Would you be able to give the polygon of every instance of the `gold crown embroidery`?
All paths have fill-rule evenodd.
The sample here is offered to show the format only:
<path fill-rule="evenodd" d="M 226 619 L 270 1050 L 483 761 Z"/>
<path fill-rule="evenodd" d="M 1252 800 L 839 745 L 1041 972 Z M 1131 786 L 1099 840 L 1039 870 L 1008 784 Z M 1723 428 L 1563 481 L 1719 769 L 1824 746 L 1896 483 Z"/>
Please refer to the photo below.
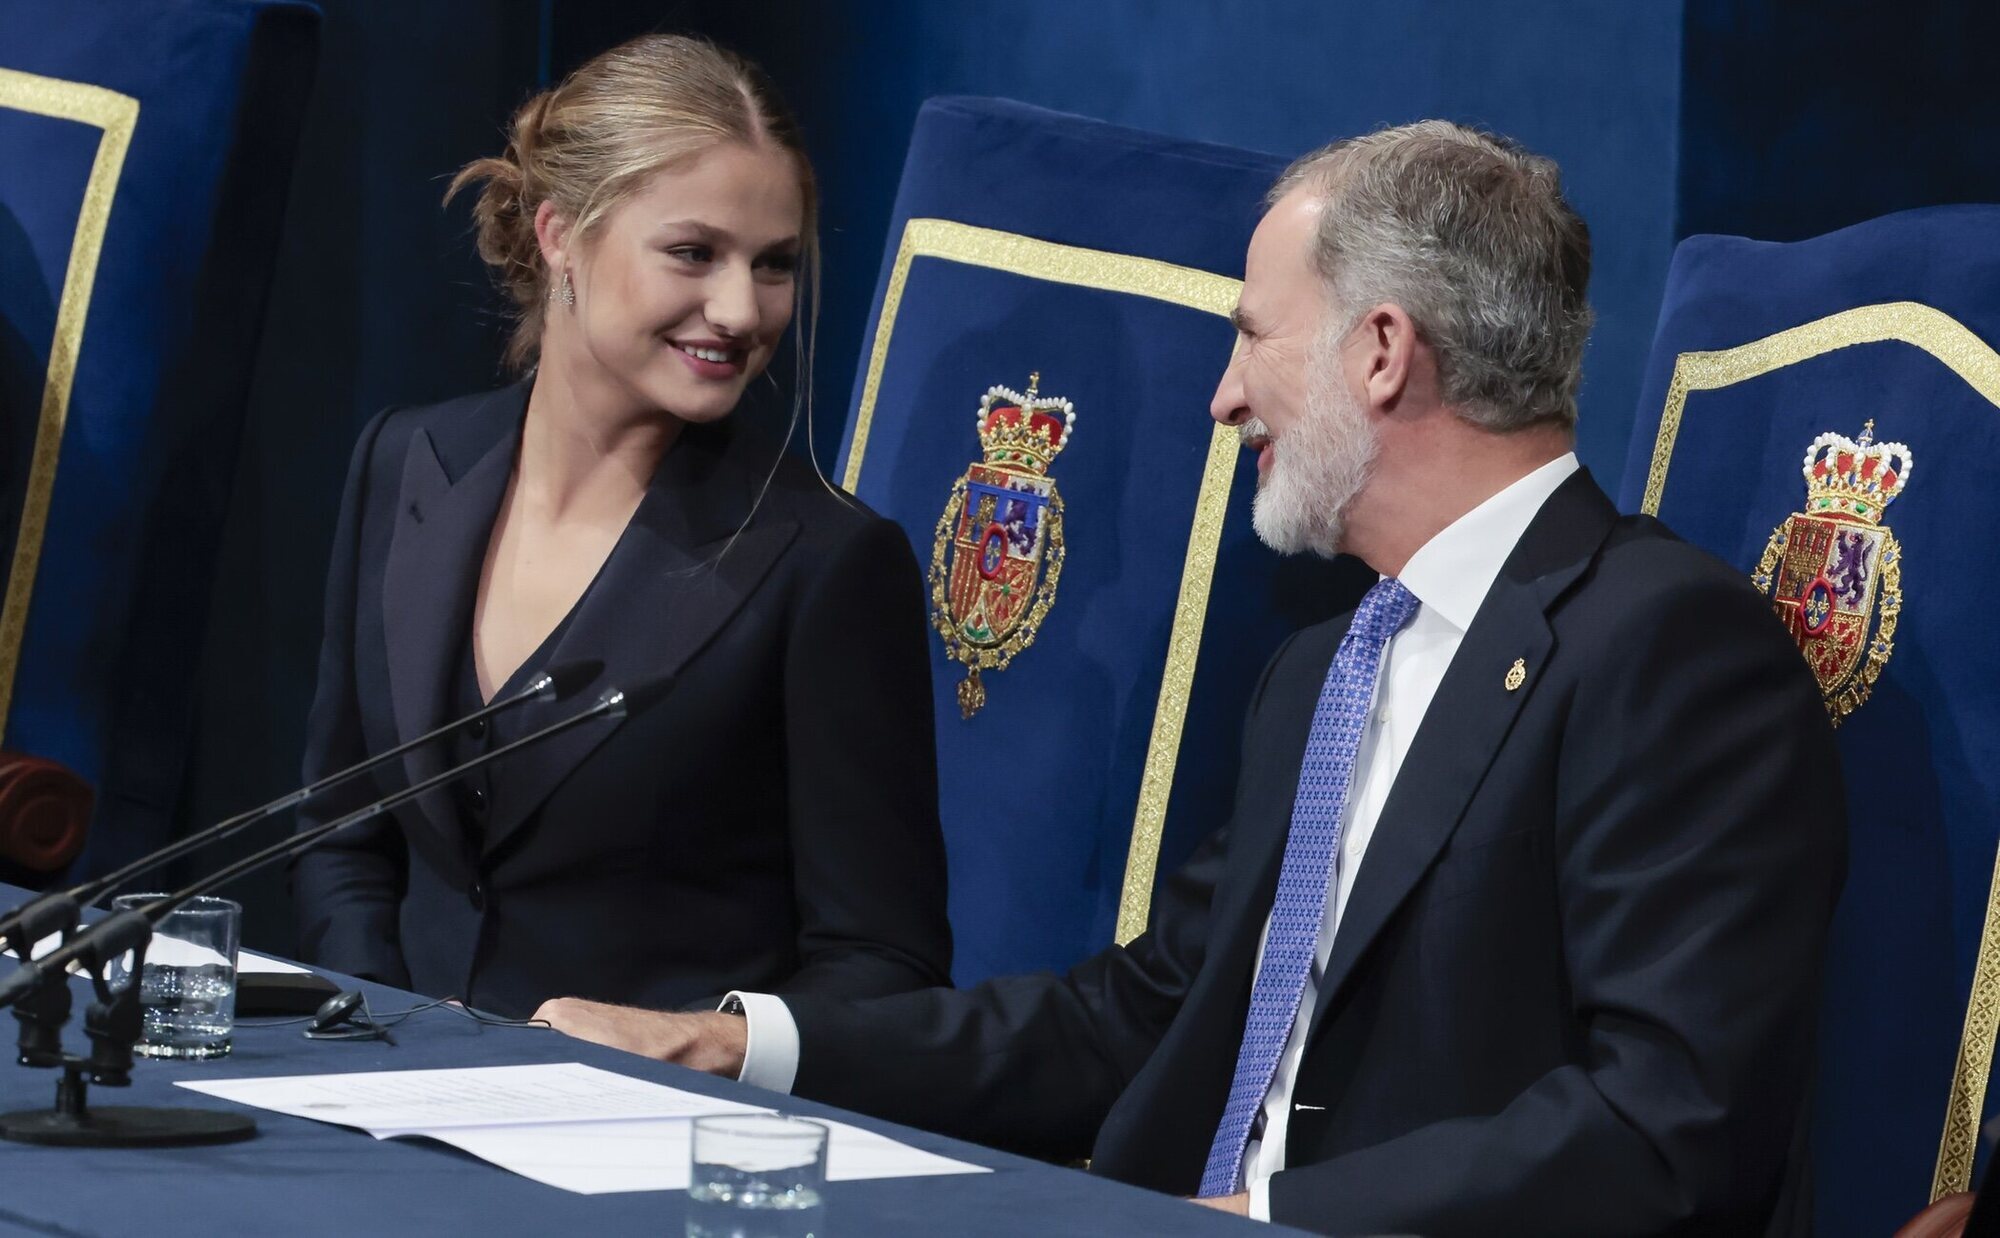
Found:
<path fill-rule="evenodd" d="M 1069 400 L 1038 395 L 1039 373 L 1034 373 L 1024 393 L 1001 386 L 990 387 L 981 400 L 975 426 L 984 456 L 956 481 L 936 527 L 930 575 L 932 623 L 944 641 L 946 656 L 969 668 L 956 693 L 963 717 L 970 719 L 987 700 L 981 671 L 1003 669 L 1033 641 L 1053 604 L 1064 558 L 1063 505 L 1048 467 L 1072 440 L 1076 411 Z"/>
<path fill-rule="evenodd" d="M 1871 419 L 1857 441 L 1833 432 L 1820 434 L 1807 449 L 1802 468 L 1807 487 L 1806 505 L 1774 530 L 1751 580 L 1768 596 L 1818 678 L 1829 714 L 1836 726 L 1866 701 L 1890 657 L 1902 605 L 1900 544 L 1881 520 L 1886 509 L 1906 488 L 1912 471 L 1911 449 L 1899 442 L 1875 443 Z"/>

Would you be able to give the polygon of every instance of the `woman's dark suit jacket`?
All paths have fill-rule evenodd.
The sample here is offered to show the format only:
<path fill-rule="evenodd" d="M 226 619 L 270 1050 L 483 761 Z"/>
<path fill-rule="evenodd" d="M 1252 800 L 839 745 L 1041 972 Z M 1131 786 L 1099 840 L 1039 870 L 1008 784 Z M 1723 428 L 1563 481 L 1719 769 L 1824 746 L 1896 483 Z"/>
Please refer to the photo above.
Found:
<path fill-rule="evenodd" d="M 522 706 L 494 738 L 525 734 L 621 687 L 636 701 L 628 717 L 596 720 L 494 763 L 486 796 L 442 790 L 339 836 L 297 862 L 293 882 L 307 957 L 338 970 L 520 1016 L 564 994 L 656 1008 L 684 1006 L 736 988 L 785 994 L 876 995 L 947 983 L 950 954 L 920 572 L 899 527 L 840 497 L 761 437 L 726 424 L 687 427 L 664 459 L 627 529 L 544 658 L 544 666 L 596 659 L 602 673 L 569 701 Z M 380 415 L 365 429 L 350 469 L 329 577 L 324 641 L 303 769 L 309 781 L 431 730 L 452 718 L 486 546 L 511 472 L 529 391 L 528 385 Z M 432 744 L 301 817 L 305 827 L 447 767 L 450 745 Z"/>

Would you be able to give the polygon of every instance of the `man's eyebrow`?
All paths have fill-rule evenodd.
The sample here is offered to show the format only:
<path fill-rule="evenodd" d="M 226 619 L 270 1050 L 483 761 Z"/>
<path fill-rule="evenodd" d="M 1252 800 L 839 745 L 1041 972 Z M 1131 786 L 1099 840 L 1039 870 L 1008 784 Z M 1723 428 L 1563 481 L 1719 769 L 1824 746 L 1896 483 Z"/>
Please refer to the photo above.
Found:
<path fill-rule="evenodd" d="M 1231 310 L 1230 319 L 1232 325 L 1239 334 L 1248 335 L 1255 335 L 1255 326 L 1254 319 L 1240 304 Z"/>

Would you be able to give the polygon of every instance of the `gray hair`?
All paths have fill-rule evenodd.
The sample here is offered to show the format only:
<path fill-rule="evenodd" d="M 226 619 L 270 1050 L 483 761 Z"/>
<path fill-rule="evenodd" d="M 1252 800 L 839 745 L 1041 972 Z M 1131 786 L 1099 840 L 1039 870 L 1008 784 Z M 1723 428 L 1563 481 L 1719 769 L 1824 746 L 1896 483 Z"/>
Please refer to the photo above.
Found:
<path fill-rule="evenodd" d="M 1334 143 L 1297 160 L 1272 187 L 1269 205 L 1303 185 L 1325 197 L 1312 255 L 1337 311 L 1351 318 L 1384 301 L 1401 306 L 1436 353 L 1442 397 L 1468 422 L 1500 433 L 1546 423 L 1574 426 L 1582 351 L 1593 319 L 1585 294 L 1590 264 L 1589 229 L 1562 196 L 1558 165 L 1506 138 L 1430 119 Z"/>

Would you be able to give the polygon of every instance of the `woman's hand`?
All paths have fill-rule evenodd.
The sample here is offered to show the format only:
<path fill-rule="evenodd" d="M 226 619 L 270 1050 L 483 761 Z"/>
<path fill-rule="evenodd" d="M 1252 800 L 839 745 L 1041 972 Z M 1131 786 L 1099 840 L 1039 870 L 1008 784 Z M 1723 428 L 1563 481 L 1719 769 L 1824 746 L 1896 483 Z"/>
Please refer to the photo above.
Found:
<path fill-rule="evenodd" d="M 533 1016 L 569 1036 L 734 1079 L 741 1071 L 747 1043 L 747 1024 L 743 1017 L 717 1013 L 680 1014 L 650 1011 L 575 998 L 558 998 L 543 1002 Z"/>

